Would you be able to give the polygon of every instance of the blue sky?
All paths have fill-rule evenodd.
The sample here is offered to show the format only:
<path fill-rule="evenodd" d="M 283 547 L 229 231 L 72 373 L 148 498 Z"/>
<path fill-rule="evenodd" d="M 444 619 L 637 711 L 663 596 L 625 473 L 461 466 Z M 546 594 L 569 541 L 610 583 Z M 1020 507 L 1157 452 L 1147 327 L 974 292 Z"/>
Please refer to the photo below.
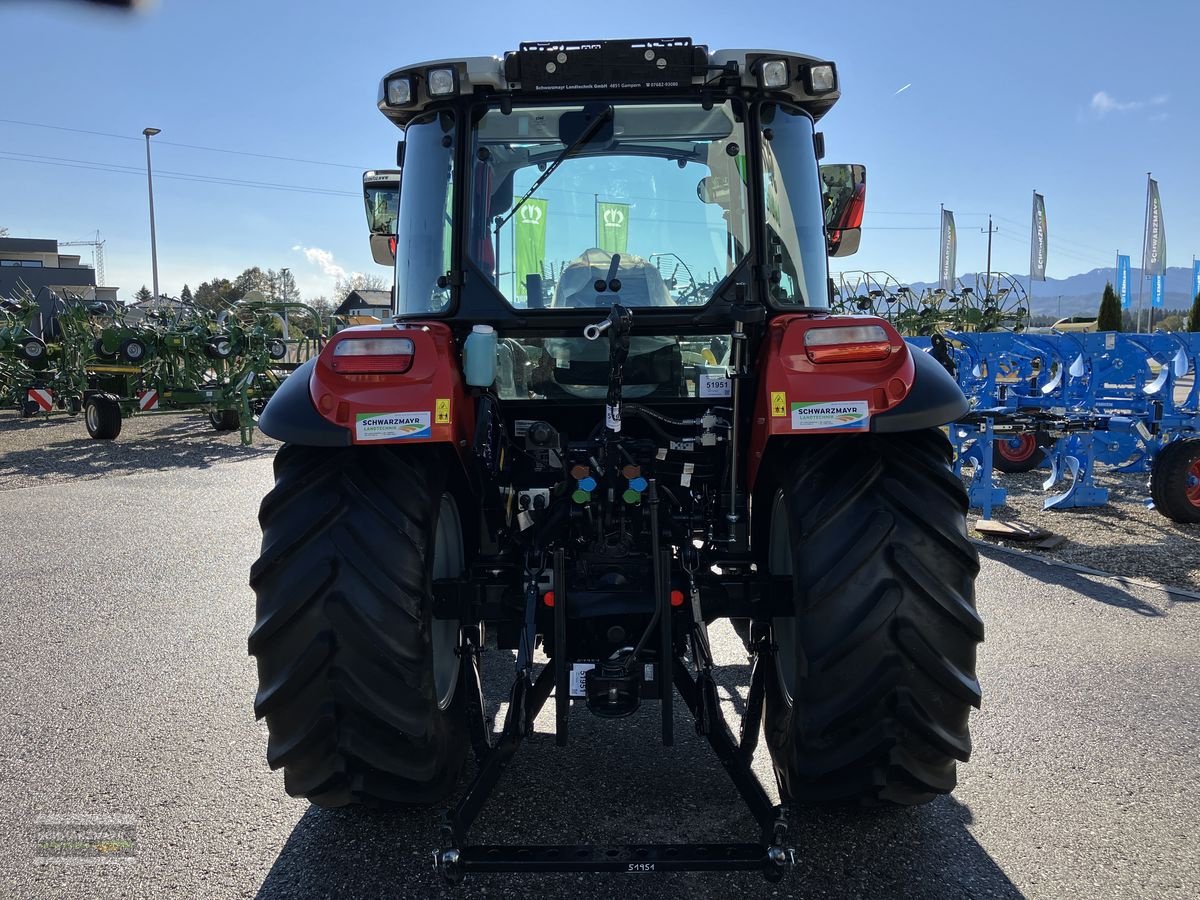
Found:
<path fill-rule="evenodd" d="M 85 240 L 98 229 L 106 243 L 107 280 L 127 297 L 150 277 L 143 127 L 161 127 L 154 150 L 160 277 L 164 294 L 254 265 L 292 268 L 305 295 L 328 294 L 339 271 L 388 274 L 371 262 L 361 199 L 361 170 L 391 164 L 397 132 L 374 108 L 378 79 L 394 66 L 441 57 L 500 54 L 524 40 L 685 34 L 715 47 L 776 47 L 824 56 L 838 62 L 844 97 L 823 122 L 829 161 L 864 162 L 869 172 L 867 231 L 859 254 L 837 267 L 887 270 L 902 281 L 935 279 L 939 202 L 957 213 L 960 273 L 984 267 L 986 214 L 996 216 L 993 267 L 1022 274 L 1027 270 L 1031 190 L 1045 193 L 1050 231 L 1049 275 L 1056 278 L 1111 264 L 1117 248 L 1139 259 L 1147 170 L 1161 182 L 1170 265 L 1187 265 L 1200 248 L 1200 99 L 1195 48 L 1200 8 L 1193 0 L 1108 4 L 1085 0 L 823 4 L 801 2 L 741 5 L 700 0 L 685 7 L 608 0 L 601 6 L 572 3 L 388 3 L 371 0 L 162 0 L 140 15 L 124 16 L 43 0 L 0 0 L 0 34 L 5 34 L 5 85 L 0 120 L 0 222 L 14 236 Z M 194 176 L 284 185 L 287 191 L 182 179 Z M 324 165 L 193 149 L 180 144 L 315 161 Z M 125 136 L 75 133 L 13 121 Z"/>

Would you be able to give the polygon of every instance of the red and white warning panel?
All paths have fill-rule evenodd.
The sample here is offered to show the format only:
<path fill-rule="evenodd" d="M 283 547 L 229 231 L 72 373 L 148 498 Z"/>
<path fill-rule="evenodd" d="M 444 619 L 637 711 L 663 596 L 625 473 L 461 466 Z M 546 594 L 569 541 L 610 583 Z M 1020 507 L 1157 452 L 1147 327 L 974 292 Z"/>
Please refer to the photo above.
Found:
<path fill-rule="evenodd" d="M 42 411 L 47 412 L 52 411 L 54 404 L 53 394 L 51 390 L 42 388 L 31 388 L 27 390 L 27 399 L 31 402 L 35 403 Z"/>
<path fill-rule="evenodd" d="M 137 395 L 138 399 L 139 407 L 141 411 L 152 411 L 158 409 L 159 399 L 157 390 L 153 389 L 145 389 L 139 391 Z"/>

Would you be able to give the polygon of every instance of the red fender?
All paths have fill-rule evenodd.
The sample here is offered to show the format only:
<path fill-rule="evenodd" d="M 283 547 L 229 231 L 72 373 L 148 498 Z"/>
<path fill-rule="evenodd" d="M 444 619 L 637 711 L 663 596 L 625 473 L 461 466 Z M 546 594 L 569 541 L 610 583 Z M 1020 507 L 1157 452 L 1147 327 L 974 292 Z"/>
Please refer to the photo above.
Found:
<path fill-rule="evenodd" d="M 888 322 L 877 317 L 825 316 L 818 318 L 803 314 L 779 315 L 770 322 L 756 370 L 761 373 L 756 394 L 748 460 L 747 487 L 752 490 L 768 444 L 772 437 L 832 433 L 868 433 L 874 416 L 898 405 L 910 391 L 915 377 L 914 362 L 906 342 Z M 819 338 L 812 339 L 813 347 L 805 342 L 808 332 L 820 329 L 857 328 L 882 327 L 881 340 L 823 344 Z M 841 336 L 840 331 L 826 337 Z"/>
<path fill-rule="evenodd" d="M 475 418 L 474 400 L 466 391 L 459 364 L 459 355 L 450 326 L 440 322 L 409 322 L 396 324 L 359 326 L 340 331 L 328 342 L 317 361 L 308 387 L 313 404 L 322 419 L 349 431 L 352 444 L 452 443 L 461 456 L 471 441 Z M 412 341 L 411 363 L 403 373 L 377 373 L 349 374 L 335 370 L 335 363 L 344 367 L 345 357 L 338 358 L 335 350 L 340 342 L 374 336 L 402 337 Z"/>

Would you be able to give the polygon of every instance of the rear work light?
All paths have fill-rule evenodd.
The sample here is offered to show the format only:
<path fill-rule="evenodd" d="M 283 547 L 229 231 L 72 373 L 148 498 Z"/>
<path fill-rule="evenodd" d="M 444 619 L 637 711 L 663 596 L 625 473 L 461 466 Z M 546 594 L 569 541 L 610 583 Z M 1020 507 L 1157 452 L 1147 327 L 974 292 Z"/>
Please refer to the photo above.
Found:
<path fill-rule="evenodd" d="M 360 337 L 348 335 L 334 345 L 329 365 L 337 374 L 403 374 L 411 368 L 415 348 L 412 339 L 405 337 L 383 337 L 373 335 Z"/>
<path fill-rule="evenodd" d="M 388 106 L 402 106 L 409 105 L 414 100 L 411 77 L 395 77 L 388 80 L 385 87 L 385 100 Z"/>
<path fill-rule="evenodd" d="M 769 60 L 762 63 L 760 69 L 763 86 L 772 89 L 779 89 L 786 88 L 790 82 L 790 76 L 787 60 Z"/>
<path fill-rule="evenodd" d="M 837 89 L 837 78 L 835 66 L 831 63 L 821 63 L 810 66 L 807 71 L 806 86 L 808 93 L 818 95 L 830 93 Z"/>
<path fill-rule="evenodd" d="M 426 84 L 428 92 L 432 97 L 438 97 L 449 96 L 457 93 L 457 79 L 455 70 L 451 68 L 430 69 L 426 76 Z"/>
<path fill-rule="evenodd" d="M 892 352 L 891 340 L 883 327 L 879 325 L 857 325 L 853 326 L 821 327 L 811 328 L 806 331 L 804 340 L 807 357 L 814 363 L 879 361 L 888 358 Z"/>

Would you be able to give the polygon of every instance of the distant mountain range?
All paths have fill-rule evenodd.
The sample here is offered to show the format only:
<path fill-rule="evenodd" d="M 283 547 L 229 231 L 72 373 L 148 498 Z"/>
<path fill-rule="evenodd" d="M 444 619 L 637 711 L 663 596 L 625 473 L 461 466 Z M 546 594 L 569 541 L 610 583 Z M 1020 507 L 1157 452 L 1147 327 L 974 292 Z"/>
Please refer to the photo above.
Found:
<path fill-rule="evenodd" d="M 1032 309 L 1034 315 L 1057 315 L 1066 316 L 1096 313 L 1106 282 L 1116 283 L 1116 267 L 1106 267 L 1060 279 L 1049 278 L 1044 282 L 1034 282 Z M 1189 310 L 1194 299 L 1191 292 L 1192 270 L 1188 267 L 1169 267 L 1165 276 L 1164 308 L 1170 310 Z M 1137 290 L 1141 273 L 1141 268 L 1132 268 L 1133 295 L 1130 308 L 1137 309 Z M 908 285 L 918 293 L 924 289 L 937 287 L 937 283 L 913 282 Z M 1150 286 L 1148 280 L 1144 285 L 1144 307 L 1150 304 Z M 974 283 L 975 273 L 958 276 L 967 286 Z M 1028 276 L 1018 276 L 1021 286 L 1028 289 Z"/>

